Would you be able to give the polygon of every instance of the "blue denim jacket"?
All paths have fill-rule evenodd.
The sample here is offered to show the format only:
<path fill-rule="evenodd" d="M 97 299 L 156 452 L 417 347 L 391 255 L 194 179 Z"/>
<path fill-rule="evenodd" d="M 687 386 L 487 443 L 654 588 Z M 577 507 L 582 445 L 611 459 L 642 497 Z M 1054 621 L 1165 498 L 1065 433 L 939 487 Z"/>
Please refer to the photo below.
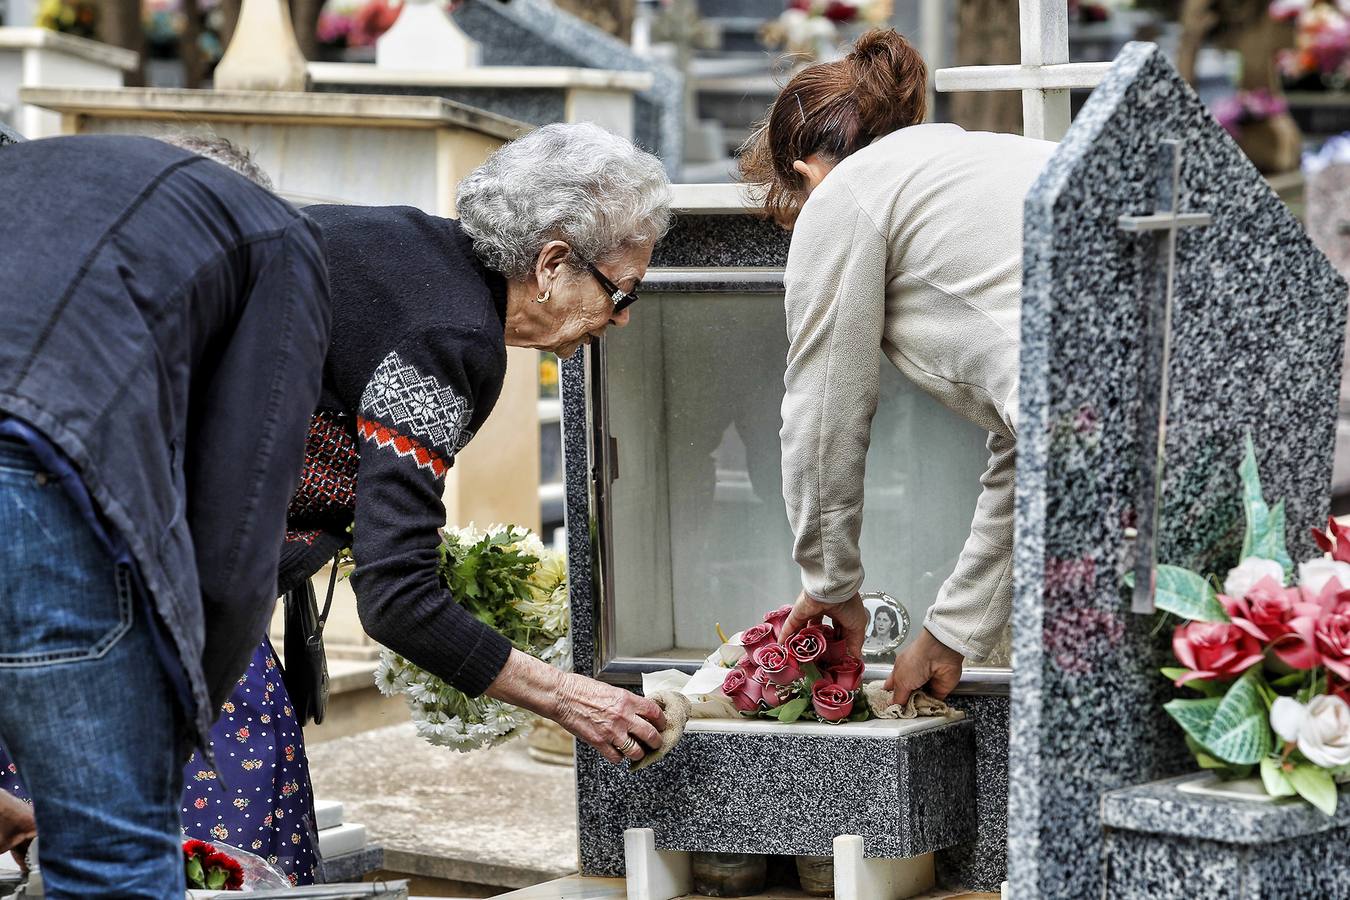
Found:
<path fill-rule="evenodd" d="M 276 570 L 286 505 L 298 480 L 307 422 L 317 402 L 330 322 L 325 262 L 318 228 L 282 201 L 218 164 L 152 139 L 116 136 L 53 138 L 7 146 L 0 153 L 0 412 L 31 424 L 73 463 L 96 507 L 127 547 L 182 664 L 191 697 L 188 721 L 197 736 L 204 735 L 262 635 L 275 601 Z"/>

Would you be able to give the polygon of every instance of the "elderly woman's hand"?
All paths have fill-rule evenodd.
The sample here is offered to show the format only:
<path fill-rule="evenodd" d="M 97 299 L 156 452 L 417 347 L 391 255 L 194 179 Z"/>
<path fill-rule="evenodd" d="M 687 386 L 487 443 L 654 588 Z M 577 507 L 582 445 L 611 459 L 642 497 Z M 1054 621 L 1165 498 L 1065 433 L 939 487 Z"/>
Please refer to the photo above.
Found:
<path fill-rule="evenodd" d="M 522 707 L 552 720 L 593 747 L 612 763 L 621 764 L 624 758 L 635 761 L 641 759 L 649 749 L 657 749 L 663 744 L 659 732 L 666 726 L 662 710 L 655 702 L 622 689 L 573 673 L 562 673 L 545 663 L 513 649 L 507 662 L 487 692 L 489 696 Z"/>

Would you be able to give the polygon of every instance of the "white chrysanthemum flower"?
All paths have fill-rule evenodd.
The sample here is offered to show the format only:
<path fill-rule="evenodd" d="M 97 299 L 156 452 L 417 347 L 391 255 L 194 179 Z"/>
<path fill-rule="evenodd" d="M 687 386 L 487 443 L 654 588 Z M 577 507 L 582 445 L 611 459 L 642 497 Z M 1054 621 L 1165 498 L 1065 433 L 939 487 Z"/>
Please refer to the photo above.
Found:
<path fill-rule="evenodd" d="M 478 603 L 498 603 L 519 613 L 519 618 L 509 617 L 515 623 L 503 632 L 510 640 L 556 668 L 567 672 L 571 668 L 570 613 L 565 556 L 547 547 L 534 533 L 521 527 L 494 524 L 483 530 L 471 522 L 468 526 L 444 528 L 444 540 L 456 550 L 466 550 L 486 538 L 537 560 L 526 578 L 529 596 L 520 599 L 513 593 L 479 599 Z M 408 704 L 417 734 L 432 744 L 462 752 L 494 746 L 521 734 L 536 718 L 528 711 L 484 697 L 469 698 L 450 685 L 389 650 L 383 650 L 375 676 L 376 684 L 384 695 L 403 694 Z M 519 567 L 513 567 L 512 577 L 520 577 Z"/>

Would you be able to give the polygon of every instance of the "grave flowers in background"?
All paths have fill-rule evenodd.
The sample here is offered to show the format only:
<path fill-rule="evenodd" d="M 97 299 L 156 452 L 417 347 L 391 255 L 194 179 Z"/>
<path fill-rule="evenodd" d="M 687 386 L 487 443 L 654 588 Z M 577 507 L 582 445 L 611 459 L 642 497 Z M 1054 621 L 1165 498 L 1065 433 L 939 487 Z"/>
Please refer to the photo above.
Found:
<path fill-rule="evenodd" d="M 1184 730 L 1186 741 L 1198 764 L 1224 778 L 1244 778 L 1258 772 L 1266 792 L 1275 797 L 1299 795 L 1330 816 L 1336 811 L 1338 781 L 1350 780 L 1350 565 L 1350 530 L 1331 520 L 1327 532 L 1314 531 L 1314 538 L 1327 555 L 1294 565 L 1286 549 L 1283 502 L 1268 507 L 1263 497 L 1250 436 L 1240 470 L 1246 525 L 1240 564 L 1220 580 L 1174 566 L 1158 566 L 1155 598 L 1157 609 L 1184 619 L 1173 631 L 1172 647 L 1179 666 L 1162 669 L 1163 674 L 1194 696 L 1172 700 L 1163 707 Z"/>
<path fill-rule="evenodd" d="M 564 555 L 546 547 L 535 533 L 517 526 L 492 526 L 483 532 L 471 527 L 444 531 L 438 570 L 449 591 L 468 612 L 506 637 L 515 648 L 565 671 L 570 665 L 569 608 Z M 430 743 L 464 752 L 496 745 L 520 734 L 536 717 L 523 709 L 486 697 L 470 697 L 386 648 L 375 676 L 377 687 L 387 696 L 404 695 L 418 734 Z"/>

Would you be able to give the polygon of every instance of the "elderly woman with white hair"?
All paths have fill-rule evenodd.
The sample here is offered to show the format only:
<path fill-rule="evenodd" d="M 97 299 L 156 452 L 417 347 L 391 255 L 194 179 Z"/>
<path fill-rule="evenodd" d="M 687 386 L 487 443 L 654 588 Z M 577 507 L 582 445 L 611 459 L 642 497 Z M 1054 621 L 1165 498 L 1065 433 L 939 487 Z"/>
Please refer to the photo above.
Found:
<path fill-rule="evenodd" d="M 305 209 L 326 237 L 334 320 L 320 406 L 312 420 L 302 485 L 290 505 L 279 587 L 283 592 L 304 582 L 352 536 L 357 567 L 352 579 L 362 623 L 370 636 L 469 695 L 487 694 L 554 720 L 616 764 L 660 745 L 661 711 L 652 701 L 577 674 L 563 673 L 513 648 L 508 640 L 463 610 L 437 576 L 438 528 L 444 525 L 443 480 L 458 451 L 472 440 L 492 412 L 503 384 L 509 345 L 572 355 L 578 347 L 627 322 L 655 242 L 669 226 L 670 187 L 659 160 L 592 124 L 561 124 L 542 127 L 500 149 L 459 185 L 457 222 L 404 207 L 318 206 Z"/>

